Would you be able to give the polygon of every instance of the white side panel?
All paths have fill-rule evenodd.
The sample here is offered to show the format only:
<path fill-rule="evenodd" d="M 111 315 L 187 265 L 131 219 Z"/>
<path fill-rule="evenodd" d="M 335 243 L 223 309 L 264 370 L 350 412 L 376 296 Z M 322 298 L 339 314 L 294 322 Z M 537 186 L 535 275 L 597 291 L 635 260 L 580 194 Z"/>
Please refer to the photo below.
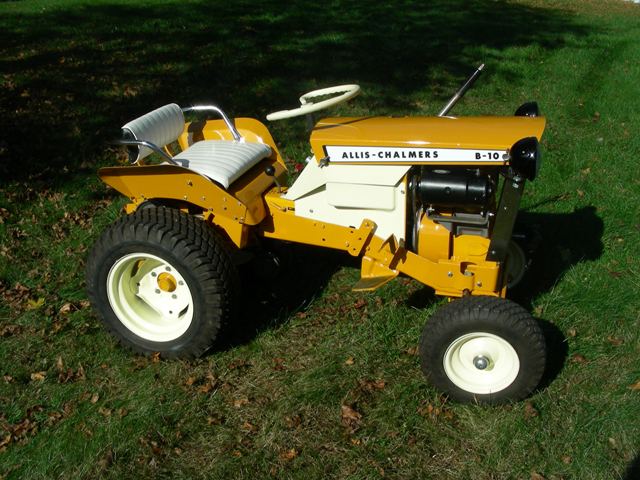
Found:
<path fill-rule="evenodd" d="M 306 166 L 297 178 L 295 182 L 287 191 L 284 197 L 290 200 L 295 200 L 306 194 L 313 191 L 322 186 L 326 183 L 324 171 L 327 167 L 321 168 L 313 156 L 308 162 Z"/>
<path fill-rule="evenodd" d="M 368 165 L 359 166 L 355 165 L 340 165 L 330 164 L 321 168 L 313 156 L 294 183 L 288 190 L 284 198 L 291 200 L 296 200 L 324 185 L 328 182 L 395 186 L 404 176 L 411 166 Z"/>
<path fill-rule="evenodd" d="M 326 185 L 326 193 L 327 201 L 331 206 L 341 208 L 385 210 L 393 210 L 395 207 L 395 191 L 394 187 L 388 186 L 339 183 L 328 182 Z"/>
<path fill-rule="evenodd" d="M 326 188 L 323 187 L 295 201 L 295 209 L 296 215 L 325 222 L 348 227 L 359 227 L 364 219 L 369 219 L 375 222 L 378 227 L 374 235 L 386 239 L 393 233 L 399 241 L 405 238 L 406 196 L 406 186 L 404 181 L 400 181 L 396 187 L 378 187 L 391 189 L 393 193 L 394 208 L 389 210 L 370 208 L 349 208 L 337 207 L 330 204 Z M 346 185 L 346 188 L 358 189 L 363 185 Z"/>

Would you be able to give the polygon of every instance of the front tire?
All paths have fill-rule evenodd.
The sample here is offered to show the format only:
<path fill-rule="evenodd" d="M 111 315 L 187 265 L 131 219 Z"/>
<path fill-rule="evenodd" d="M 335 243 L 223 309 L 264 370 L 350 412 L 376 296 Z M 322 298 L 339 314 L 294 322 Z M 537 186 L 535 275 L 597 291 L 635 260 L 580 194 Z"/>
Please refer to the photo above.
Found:
<path fill-rule="evenodd" d="M 126 347 L 143 354 L 158 352 L 165 358 L 194 358 L 201 355 L 214 344 L 224 326 L 230 322 L 233 314 L 238 278 L 225 244 L 213 228 L 202 221 L 178 210 L 162 207 L 151 207 L 139 210 L 118 220 L 104 232 L 92 250 L 87 263 L 87 292 L 93 306 L 107 329 Z"/>
<path fill-rule="evenodd" d="M 538 385 L 544 372 L 546 359 L 545 341 L 541 328 L 528 312 L 514 302 L 496 297 L 466 297 L 441 307 L 426 324 L 420 341 L 420 353 L 422 369 L 428 380 L 436 387 L 458 401 L 496 404 L 519 400 L 529 395 Z"/>

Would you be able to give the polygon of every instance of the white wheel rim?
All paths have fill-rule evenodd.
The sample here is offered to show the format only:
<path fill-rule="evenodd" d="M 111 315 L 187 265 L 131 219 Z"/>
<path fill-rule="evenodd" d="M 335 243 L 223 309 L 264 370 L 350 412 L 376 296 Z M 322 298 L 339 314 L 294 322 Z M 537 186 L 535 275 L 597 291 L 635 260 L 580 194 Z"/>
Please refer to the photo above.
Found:
<path fill-rule="evenodd" d="M 189 288 L 183 276 L 173 265 L 159 257 L 144 253 L 132 253 L 121 258 L 112 265 L 107 278 L 107 295 L 111 307 L 122 324 L 134 334 L 149 341 L 160 342 L 172 341 L 186 332 L 193 320 L 193 299 Z"/>
<path fill-rule="evenodd" d="M 504 339 L 493 334 L 482 332 L 472 332 L 459 337 L 449 345 L 444 355 L 443 364 L 446 375 L 456 386 L 466 391 L 476 394 L 487 394 L 496 393 L 510 386 L 518 375 L 520 364 L 518 356 L 511 344 Z"/>

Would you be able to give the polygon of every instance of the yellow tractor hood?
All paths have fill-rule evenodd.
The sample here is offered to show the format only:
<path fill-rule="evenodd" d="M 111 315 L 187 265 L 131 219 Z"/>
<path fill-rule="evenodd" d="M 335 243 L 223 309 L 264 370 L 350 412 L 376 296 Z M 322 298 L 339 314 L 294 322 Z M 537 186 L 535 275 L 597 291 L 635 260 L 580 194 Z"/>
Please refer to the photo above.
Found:
<path fill-rule="evenodd" d="M 410 164 L 431 163 L 488 165 L 505 164 L 508 160 L 508 152 L 514 143 L 523 138 L 532 137 L 541 138 L 546 122 L 544 117 L 487 117 L 403 117 L 399 118 L 383 117 L 350 117 L 328 118 L 320 120 L 313 129 L 310 140 L 313 153 L 318 161 L 327 157 L 329 161 L 342 163 Z"/>

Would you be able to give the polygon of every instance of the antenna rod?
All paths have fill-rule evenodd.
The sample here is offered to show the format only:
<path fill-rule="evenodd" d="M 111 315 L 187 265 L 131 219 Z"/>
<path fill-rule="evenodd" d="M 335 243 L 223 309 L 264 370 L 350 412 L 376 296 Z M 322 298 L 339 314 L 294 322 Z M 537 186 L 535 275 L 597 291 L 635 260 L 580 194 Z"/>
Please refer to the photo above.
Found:
<path fill-rule="evenodd" d="M 484 67 L 484 64 L 481 64 L 472 74 L 463 85 L 449 101 L 441 111 L 439 112 L 438 117 L 442 117 L 447 115 L 448 113 L 455 105 L 465 94 L 471 87 L 475 82 L 480 75 Z"/>

